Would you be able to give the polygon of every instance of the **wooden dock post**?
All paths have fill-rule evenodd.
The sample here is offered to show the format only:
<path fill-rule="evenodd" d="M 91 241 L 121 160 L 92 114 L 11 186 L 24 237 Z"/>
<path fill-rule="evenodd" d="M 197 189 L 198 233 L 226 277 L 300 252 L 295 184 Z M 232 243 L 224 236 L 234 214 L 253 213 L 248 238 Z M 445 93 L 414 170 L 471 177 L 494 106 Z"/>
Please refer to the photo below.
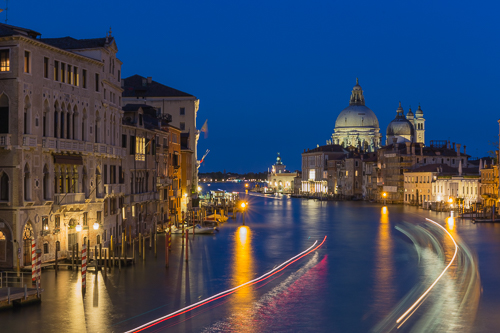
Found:
<path fill-rule="evenodd" d="M 155 259 L 157 256 L 157 234 L 155 230 L 154 237 L 154 249 Z"/>
<path fill-rule="evenodd" d="M 79 265 L 77 261 L 78 261 L 79 257 L 79 245 L 78 243 L 74 244 L 76 245 L 76 258 L 75 263 L 76 271 L 78 271 L 78 269 Z"/>
<path fill-rule="evenodd" d="M 55 274 L 57 277 L 58 265 L 58 252 L 56 247 L 55 256 Z"/>
<path fill-rule="evenodd" d="M 144 239 L 143 239 L 142 243 L 143 247 L 142 249 L 143 261 L 145 261 L 145 249 L 146 247 Z"/>
<path fill-rule="evenodd" d="M 152 247 L 152 239 L 153 235 L 151 231 L 150 233 L 149 238 L 149 247 L 150 251 Z"/>
<path fill-rule="evenodd" d="M 86 289 L 86 280 L 87 262 L 87 251 L 85 243 L 82 246 L 82 267 L 81 271 L 82 281 L 82 292 L 85 293 Z"/>
<path fill-rule="evenodd" d="M 139 257 L 141 254 L 142 247 L 141 244 L 142 246 L 141 242 L 141 238 L 142 234 L 140 233 L 139 232 L 138 247 Z"/>
<path fill-rule="evenodd" d="M 168 268 L 169 266 L 169 242 L 168 237 L 169 239 L 169 233 L 166 233 L 165 248 L 165 267 Z"/>
<path fill-rule="evenodd" d="M 95 245 L 94 254 L 95 270 L 96 274 L 99 269 L 99 265 L 97 249 L 97 245 Z"/>
<path fill-rule="evenodd" d="M 102 247 L 102 243 L 100 243 L 99 246 L 99 255 L 100 259 L 99 264 L 100 267 L 103 267 L 103 262 Z"/>
<path fill-rule="evenodd" d="M 122 242 L 121 251 L 121 256 L 124 257 L 125 257 L 125 246 L 124 248 L 125 242 L 125 235 L 123 231 L 122 232 L 122 237 L 121 244 Z"/>
<path fill-rule="evenodd" d="M 182 223 L 182 237 L 181 235 L 182 241 L 182 246 L 184 246 L 184 223 Z"/>
<path fill-rule="evenodd" d="M 75 268 L 75 246 L 73 243 L 72 250 L 72 270 L 76 269 Z"/>
<path fill-rule="evenodd" d="M 135 265 L 135 239 L 133 239 L 132 242 L 132 255 L 133 253 L 132 260 L 132 261 Z"/>
<path fill-rule="evenodd" d="M 107 249 L 104 249 L 104 274 L 105 278 L 107 277 L 108 263 L 108 253 Z"/>
<path fill-rule="evenodd" d="M 172 222 L 170 221 L 169 220 L 168 236 L 168 249 L 171 250 L 171 232 Z"/>
<path fill-rule="evenodd" d="M 120 272 L 121 270 L 121 265 L 122 251 L 120 251 L 119 247 L 118 250 L 119 256 L 118 263 Z M 122 246 L 123 248 L 123 244 L 122 242 Z M 117 243 L 117 247 L 119 246 Z"/>
<path fill-rule="evenodd" d="M 188 235 L 188 233 L 186 233 L 186 242 L 185 251 L 186 249 L 185 256 L 186 256 L 185 261 L 188 262 L 188 238 L 189 240 Z"/>

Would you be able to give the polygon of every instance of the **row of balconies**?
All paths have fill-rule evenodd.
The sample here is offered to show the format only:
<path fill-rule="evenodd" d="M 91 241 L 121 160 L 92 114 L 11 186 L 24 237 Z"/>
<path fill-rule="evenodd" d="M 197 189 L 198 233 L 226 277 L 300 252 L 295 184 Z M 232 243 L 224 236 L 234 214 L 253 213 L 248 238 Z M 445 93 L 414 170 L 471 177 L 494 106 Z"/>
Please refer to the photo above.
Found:
<path fill-rule="evenodd" d="M 108 145 L 103 143 L 94 143 L 68 139 L 63 139 L 44 137 L 42 140 L 42 147 L 46 149 L 65 152 L 90 153 L 104 154 L 118 156 L 126 156 L 126 149 L 121 147 Z M 22 138 L 22 147 L 36 147 L 38 143 L 37 135 L 25 134 Z M 12 142 L 11 141 L 11 134 L 0 134 L 0 148 L 11 149 Z"/>

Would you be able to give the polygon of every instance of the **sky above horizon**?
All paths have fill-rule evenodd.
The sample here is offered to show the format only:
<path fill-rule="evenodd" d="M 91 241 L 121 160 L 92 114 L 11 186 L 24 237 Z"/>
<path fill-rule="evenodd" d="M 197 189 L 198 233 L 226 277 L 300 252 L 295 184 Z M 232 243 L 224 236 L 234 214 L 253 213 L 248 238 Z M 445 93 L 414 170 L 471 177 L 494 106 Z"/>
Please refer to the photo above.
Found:
<path fill-rule="evenodd" d="M 349 105 L 349 98 L 357 76 L 364 91 L 366 105 L 377 114 L 384 143 L 387 125 L 395 117 L 399 100 L 407 113 L 409 105 L 415 111 L 420 103 L 426 120 L 426 145 L 432 140 L 448 140 L 467 146 L 467 154 L 478 157 L 487 155 L 487 151 L 497 149 L 488 143 L 498 141 L 500 116 L 493 104 L 498 90 L 500 48 L 498 27 L 496 15 L 500 6 L 498 2 L 469 3 L 425 1 L 287 1 L 168 1 L 158 2 L 106 1 L 59 1 L 44 2 L 28 0 L 21 2 L 9 1 L 8 23 L 41 32 L 43 38 L 70 36 L 76 38 L 104 37 L 110 26 L 119 50 L 118 57 L 123 62 L 122 77 L 138 74 L 196 96 L 201 100 L 196 124 L 199 129 L 208 118 L 208 137 L 200 136 L 198 147 L 199 159 L 208 148 L 210 152 L 199 171 L 256 172 L 265 171 L 274 163 L 278 151 L 289 170 L 300 170 L 302 150 L 325 144 L 331 137 L 338 114 Z M 0 21 L 4 22 L 6 14 L 2 12 Z M 0 8 L 5 8 L 5 2 L 0 0 Z"/>

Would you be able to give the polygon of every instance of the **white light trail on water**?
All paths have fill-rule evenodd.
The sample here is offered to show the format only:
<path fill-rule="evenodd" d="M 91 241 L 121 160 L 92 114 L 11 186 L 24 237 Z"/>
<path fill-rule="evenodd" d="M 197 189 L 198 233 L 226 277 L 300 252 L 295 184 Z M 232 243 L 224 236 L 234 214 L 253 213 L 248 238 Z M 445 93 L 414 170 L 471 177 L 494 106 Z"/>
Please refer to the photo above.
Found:
<path fill-rule="evenodd" d="M 431 285 L 420 297 L 400 318 L 395 322 L 399 324 L 404 318 L 404 320 L 398 327 L 398 328 L 402 326 L 404 323 L 415 311 L 412 312 L 412 311 L 423 299 L 430 291 L 441 278 L 448 269 L 451 266 L 455 259 L 457 255 L 458 251 L 458 246 L 455 240 L 449 232 L 442 226 L 436 222 L 428 218 L 426 218 L 426 220 L 433 223 L 445 231 L 449 236 L 453 242 L 455 246 L 455 252 L 450 262 L 443 271 Z M 411 313 L 405 320 L 405 318 L 411 311 Z"/>
<path fill-rule="evenodd" d="M 261 280 L 266 278 L 283 269 L 290 264 L 316 249 L 317 248 L 313 249 L 318 242 L 317 239 L 309 248 L 286 261 L 274 268 L 268 272 L 252 280 L 233 288 L 229 289 L 188 306 L 164 316 L 156 319 L 133 329 L 125 332 L 126 333 L 134 332 L 138 332 L 148 328 L 160 322 L 168 319 L 172 317 L 188 311 L 204 304 L 208 302 L 225 296 L 231 293 L 236 291 L 238 289 L 251 284 L 259 282 Z M 319 248 L 326 240 L 326 235 L 321 244 L 316 247 Z"/>

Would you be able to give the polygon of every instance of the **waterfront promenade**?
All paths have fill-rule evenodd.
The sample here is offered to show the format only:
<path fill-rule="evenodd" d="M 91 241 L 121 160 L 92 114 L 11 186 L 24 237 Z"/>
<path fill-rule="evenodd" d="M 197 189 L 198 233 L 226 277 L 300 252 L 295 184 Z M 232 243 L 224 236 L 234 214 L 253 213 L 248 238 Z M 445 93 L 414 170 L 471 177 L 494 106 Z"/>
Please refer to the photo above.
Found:
<path fill-rule="evenodd" d="M 311 200 L 264 198 L 248 196 L 249 208 L 244 229 L 239 219 L 224 224 L 218 234 L 190 236 L 189 260 L 186 264 L 181 238 L 174 234 L 169 269 L 164 268 L 164 253 L 160 250 L 156 259 L 153 251 L 147 251 L 145 261 L 139 258 L 134 266 L 115 270 L 107 275 L 90 273 L 87 278 L 87 292 L 82 296 L 80 271 L 60 271 L 56 278 L 54 270 L 45 270 L 42 275 L 42 285 L 45 290 L 40 304 L 0 312 L 1 326 L 11 333 L 37 330 L 50 331 L 124 332 L 257 277 L 309 247 L 316 240 L 328 236 L 325 245 L 264 282 L 245 288 L 233 294 L 155 326 L 151 331 L 186 332 L 269 332 L 278 330 L 305 332 L 365 332 L 387 326 L 385 320 L 403 312 L 435 278 L 453 253 L 453 244 L 446 235 L 426 225 L 425 218 L 429 217 L 443 225 L 457 240 L 461 257 L 460 264 L 453 265 L 417 310 L 400 330 L 422 327 L 444 331 L 452 327 L 475 332 L 494 331 L 500 322 L 494 313 L 500 308 L 500 292 L 496 287 L 500 274 L 497 259 L 500 254 L 500 225 L 474 225 L 467 221 L 445 219 L 447 214 L 426 211 L 412 207 L 389 206 L 384 210 L 381 205 L 362 202 L 320 202 Z M 423 245 L 431 234 L 438 244 L 435 251 L 418 250 L 408 234 Z M 164 235 L 158 238 L 158 249 L 164 249 Z M 438 316 L 447 320 L 434 321 Z M 481 280 L 471 281 L 475 275 Z"/>

